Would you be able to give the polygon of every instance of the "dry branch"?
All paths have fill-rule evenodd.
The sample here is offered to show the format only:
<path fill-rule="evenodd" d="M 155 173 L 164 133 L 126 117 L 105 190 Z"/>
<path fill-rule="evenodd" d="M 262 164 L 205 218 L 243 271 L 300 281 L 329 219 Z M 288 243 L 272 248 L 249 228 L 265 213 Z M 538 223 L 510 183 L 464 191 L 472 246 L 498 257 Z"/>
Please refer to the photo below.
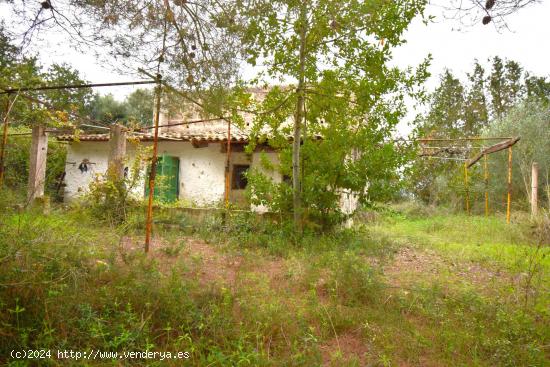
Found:
<path fill-rule="evenodd" d="M 516 137 L 509 140 L 496 144 L 485 149 L 479 153 L 474 157 L 470 160 L 467 166 L 469 168 L 479 161 L 484 155 L 495 153 L 510 147 L 516 144 L 520 139 L 520 137 Z"/>

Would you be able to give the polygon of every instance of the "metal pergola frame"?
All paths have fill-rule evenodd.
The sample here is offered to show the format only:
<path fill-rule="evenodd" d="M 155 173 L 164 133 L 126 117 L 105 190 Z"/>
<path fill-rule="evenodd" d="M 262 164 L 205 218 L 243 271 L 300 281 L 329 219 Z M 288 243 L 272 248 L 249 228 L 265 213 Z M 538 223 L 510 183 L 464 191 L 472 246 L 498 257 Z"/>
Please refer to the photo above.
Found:
<path fill-rule="evenodd" d="M 506 221 L 509 225 L 511 218 L 511 197 L 512 175 L 512 147 L 522 138 L 518 137 L 466 137 L 462 138 L 428 138 L 416 139 L 422 144 L 428 144 L 436 142 L 450 142 L 451 146 L 442 147 L 438 146 L 423 146 L 422 149 L 438 149 L 438 151 L 432 152 L 424 152 L 419 156 L 433 159 L 452 160 L 464 162 L 465 209 L 468 214 L 470 214 L 469 177 L 469 169 L 483 158 L 484 162 L 483 168 L 484 172 L 485 192 L 485 215 L 489 216 L 489 201 L 488 182 L 489 178 L 488 165 L 488 155 L 507 149 L 508 149 L 508 164 L 507 187 Z M 477 154 L 471 158 L 467 158 L 466 155 L 472 148 L 463 151 L 465 158 L 447 157 L 442 157 L 439 153 L 449 153 L 449 149 L 460 147 L 452 146 L 452 142 L 489 141 L 495 141 L 496 139 L 500 142 L 484 148 Z"/>

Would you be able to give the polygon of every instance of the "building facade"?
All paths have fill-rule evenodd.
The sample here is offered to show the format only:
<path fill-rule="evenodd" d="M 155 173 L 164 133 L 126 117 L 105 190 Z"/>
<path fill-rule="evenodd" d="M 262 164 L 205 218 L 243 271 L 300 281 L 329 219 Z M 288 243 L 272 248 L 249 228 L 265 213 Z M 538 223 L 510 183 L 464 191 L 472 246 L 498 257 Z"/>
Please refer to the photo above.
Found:
<path fill-rule="evenodd" d="M 260 147 L 250 154 L 246 153 L 244 148 L 248 141 L 246 135 L 235 129 L 231 135 L 230 154 L 227 154 L 227 131 L 213 130 L 195 130 L 188 132 L 168 132 L 161 134 L 158 144 L 159 162 L 157 166 L 158 185 L 155 194 L 160 200 L 168 202 L 179 201 L 190 206 L 217 207 L 224 202 L 226 189 L 226 170 L 229 156 L 229 202 L 241 206 L 247 206 L 244 191 L 247 186 L 245 173 L 250 169 L 258 169 L 276 182 L 280 182 L 282 178 L 278 172 L 266 170 L 260 162 L 266 158 L 274 164 L 278 163 L 278 153 L 265 146 Z M 90 134 L 77 137 L 71 136 L 61 136 L 57 139 L 69 142 L 66 159 L 64 197 L 67 202 L 85 194 L 94 180 L 102 179 L 107 171 L 109 156 L 109 134 Z M 139 152 L 152 146 L 152 135 L 143 135 L 128 139 L 125 163 L 125 174 L 132 175 L 135 159 L 139 156 Z M 134 185 L 131 190 L 133 195 L 138 198 L 146 196 L 148 192 L 147 180 L 148 170 L 147 164 L 142 163 Z"/>

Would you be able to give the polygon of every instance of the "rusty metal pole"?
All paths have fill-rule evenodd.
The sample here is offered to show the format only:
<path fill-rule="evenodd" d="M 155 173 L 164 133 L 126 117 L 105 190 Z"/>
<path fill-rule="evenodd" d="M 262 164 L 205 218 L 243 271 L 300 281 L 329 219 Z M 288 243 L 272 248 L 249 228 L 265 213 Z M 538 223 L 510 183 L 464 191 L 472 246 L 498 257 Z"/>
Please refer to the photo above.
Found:
<path fill-rule="evenodd" d="M 227 210 L 229 208 L 230 194 L 230 175 L 231 153 L 231 125 L 229 121 L 227 123 L 227 153 L 226 157 L 225 176 L 225 206 Z"/>
<path fill-rule="evenodd" d="M 4 164 L 5 149 L 7 144 L 9 116 L 9 111 L 10 99 L 8 94 L 6 102 L 5 114 L 3 120 L 3 130 L 2 143 L 0 151 L 0 189 L 3 184 L 4 173 L 5 167 L 4 168 L 5 162 Z"/>
<path fill-rule="evenodd" d="M 484 176 L 485 196 L 485 217 L 489 216 L 489 194 L 488 190 L 489 186 L 489 176 L 487 159 L 487 155 L 484 155 Z"/>
<path fill-rule="evenodd" d="M 469 189 L 468 174 L 467 161 L 465 161 L 464 164 L 464 174 L 465 194 L 465 205 L 466 211 L 469 216 L 470 213 L 470 204 Z"/>
<path fill-rule="evenodd" d="M 152 229 L 153 211 L 153 206 L 155 182 L 156 173 L 158 156 L 158 143 L 159 121 L 161 97 L 161 86 L 162 76 L 157 73 L 156 102 L 156 106 L 154 120 L 154 126 L 153 153 L 149 178 L 149 192 L 146 223 L 145 244 L 144 251 L 145 249 L 145 253 L 149 253 Z"/>
<path fill-rule="evenodd" d="M 512 178 L 512 147 L 508 147 L 508 176 L 507 197 L 507 203 L 506 220 L 508 224 L 510 223 L 511 215 L 511 200 Z"/>

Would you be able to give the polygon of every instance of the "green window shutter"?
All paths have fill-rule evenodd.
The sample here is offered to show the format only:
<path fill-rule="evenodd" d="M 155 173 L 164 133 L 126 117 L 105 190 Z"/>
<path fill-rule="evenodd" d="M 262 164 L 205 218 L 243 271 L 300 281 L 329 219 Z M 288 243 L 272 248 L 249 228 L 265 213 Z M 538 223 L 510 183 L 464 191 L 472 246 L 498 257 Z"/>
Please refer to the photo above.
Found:
<path fill-rule="evenodd" d="M 164 156 L 163 163 L 163 168 L 162 168 L 164 180 L 164 184 L 162 196 L 165 202 L 172 202 L 178 199 L 179 173 L 179 159 L 176 157 Z"/>
<path fill-rule="evenodd" d="M 155 185 L 155 201 L 166 202 L 173 202 L 178 199 L 179 189 L 179 158 L 166 155 L 163 155 L 158 158 L 157 165 L 157 173 Z M 149 184 L 148 179 L 150 170 L 148 170 L 145 192 L 147 197 L 149 194 Z"/>

